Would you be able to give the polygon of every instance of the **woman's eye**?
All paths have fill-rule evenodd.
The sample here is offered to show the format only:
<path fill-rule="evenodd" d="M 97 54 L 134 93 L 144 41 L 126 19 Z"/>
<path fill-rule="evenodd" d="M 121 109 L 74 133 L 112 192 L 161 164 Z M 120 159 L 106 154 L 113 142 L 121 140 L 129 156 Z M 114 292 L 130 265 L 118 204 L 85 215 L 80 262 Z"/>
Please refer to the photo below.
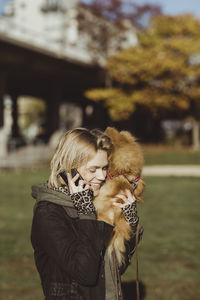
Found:
<path fill-rule="evenodd" d="M 96 169 L 91 169 L 90 171 L 91 173 L 95 173 L 96 171 Z"/>
<path fill-rule="evenodd" d="M 107 166 L 102 169 L 105 171 L 109 170 L 108 169 L 108 166 Z"/>

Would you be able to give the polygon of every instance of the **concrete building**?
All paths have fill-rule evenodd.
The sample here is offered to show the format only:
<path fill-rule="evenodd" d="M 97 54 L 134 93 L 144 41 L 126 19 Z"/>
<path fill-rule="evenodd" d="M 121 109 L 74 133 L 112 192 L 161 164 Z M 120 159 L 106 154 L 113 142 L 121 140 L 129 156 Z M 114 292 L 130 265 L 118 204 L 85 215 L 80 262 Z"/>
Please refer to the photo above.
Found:
<path fill-rule="evenodd" d="M 24 95 L 42 98 L 46 104 L 48 117 L 46 124 L 46 131 L 49 138 L 58 128 L 60 123 L 59 116 L 59 107 L 66 103 L 72 105 L 65 111 L 71 111 L 71 107 L 76 106 L 77 115 L 81 115 L 80 110 L 81 108 L 83 116 L 88 114 L 88 104 L 85 100 L 83 95 L 85 90 L 93 87 L 102 86 L 105 81 L 105 73 L 103 67 L 108 56 L 111 55 L 120 48 L 126 48 L 137 44 L 137 37 L 135 29 L 130 22 L 124 21 L 124 31 L 119 34 L 112 22 L 95 16 L 87 9 L 79 5 L 78 0 L 3 0 L 6 4 L 4 8 L 4 12 L 0 17 L 0 120 L 1 140 L 5 141 L 8 135 L 5 129 L 6 124 L 3 104 L 6 93 L 10 97 L 12 104 L 12 125 L 8 128 L 11 132 L 11 138 L 18 140 L 19 133 L 18 124 L 18 111 L 17 102 L 20 96 Z M 109 40 L 105 53 L 101 48 L 101 42 L 99 39 L 100 27 L 104 25 L 109 32 Z M 86 22 L 86 26 L 88 21 L 93 31 L 91 35 L 89 30 L 84 30 L 81 22 Z M 94 126 L 98 125 L 99 111 L 97 117 L 93 117 L 94 123 L 97 122 Z M 91 110 L 95 112 L 94 106 Z M 3 152 L 5 153 L 6 145 Z M 68 116 L 68 124 L 70 119 Z"/>
<path fill-rule="evenodd" d="M 0 17 L 0 33 L 10 37 L 30 44 L 38 47 L 47 49 L 55 53 L 59 56 L 65 56 L 74 60 L 79 60 L 86 63 L 94 63 L 94 51 L 92 52 L 89 44 L 93 42 L 94 37 L 89 35 L 88 31 L 81 30 L 80 24 L 79 15 L 87 21 L 92 19 L 93 28 L 96 30 L 98 39 L 98 28 L 101 24 L 106 22 L 109 23 L 109 29 L 114 33 L 115 29 L 111 22 L 103 20 L 91 14 L 91 12 L 79 5 L 77 0 L 12 0 L 7 1 L 3 16 Z M 108 47 L 109 49 L 108 54 L 110 55 L 119 49 L 119 42 L 121 49 L 135 45 L 137 42 L 137 38 L 135 29 L 130 22 L 126 21 L 124 22 L 126 29 L 123 33 L 123 42 L 120 36 L 113 35 L 113 39 L 110 40 Z M 101 57 L 96 58 L 95 61 L 101 64 L 105 63 L 104 55 L 102 53 Z M 98 47 L 98 42 L 95 46 Z"/>

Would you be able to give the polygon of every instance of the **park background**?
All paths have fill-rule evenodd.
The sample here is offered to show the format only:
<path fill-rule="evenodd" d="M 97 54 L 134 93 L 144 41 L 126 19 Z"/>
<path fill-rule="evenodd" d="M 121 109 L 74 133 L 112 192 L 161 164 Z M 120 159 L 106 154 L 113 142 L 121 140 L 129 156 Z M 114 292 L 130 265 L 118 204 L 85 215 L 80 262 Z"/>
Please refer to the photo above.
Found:
<path fill-rule="evenodd" d="M 82 91 L 83 97 L 73 101 L 67 101 L 60 107 L 59 126 L 55 132 L 48 131 L 51 121 L 46 111 L 48 103 L 39 98 L 28 95 L 18 95 L 17 99 L 8 94 L 4 96 L 3 120 L 0 135 L 7 144 L 0 156 L 0 187 L 1 191 L 0 230 L 0 300 L 43 300 L 39 279 L 33 260 L 33 252 L 30 242 L 30 233 L 34 202 L 30 194 L 32 184 L 44 182 L 48 179 L 50 158 L 61 134 L 66 130 L 76 126 L 98 127 L 104 129 L 109 125 L 117 128 L 131 131 L 137 138 L 143 150 L 145 161 L 143 176 L 146 183 L 144 202 L 138 206 L 140 222 L 144 227 L 144 237 L 139 247 L 139 270 L 141 299 L 152 300 L 200 300 L 200 254 L 199 227 L 200 223 L 199 172 L 194 172 L 191 168 L 200 166 L 199 129 L 200 108 L 199 91 L 200 71 L 199 65 L 200 49 L 200 28 L 198 11 L 199 3 L 190 0 L 190 8 L 184 8 L 186 2 L 173 1 L 171 10 L 164 5 L 162 11 L 162 1 L 129 1 L 138 5 L 131 11 L 123 8 L 119 13 L 119 4 L 124 4 L 124 1 L 111 1 L 106 2 L 102 1 L 90 1 L 101 5 L 92 7 L 88 1 L 83 1 L 86 9 L 88 5 L 97 18 L 109 19 L 116 24 L 116 31 L 106 31 L 104 22 L 99 25 L 104 31 L 95 32 L 91 31 L 91 24 L 87 18 L 84 24 L 88 35 L 99 42 L 94 44 L 98 51 L 91 47 L 91 40 L 88 46 L 95 57 L 96 53 L 104 58 L 103 67 L 105 71 L 103 78 L 104 85 L 89 87 Z M 134 46 L 122 49 L 117 47 L 112 55 L 107 55 L 108 48 L 103 43 L 108 43 L 125 32 L 121 22 L 125 17 L 132 21 L 138 42 Z M 135 291 L 136 265 L 134 256 L 131 265 L 123 276 L 125 300 L 136 299 Z M 6 17 L 4 10 L 6 3 L 10 5 L 16 1 L 5 1 L 1 2 L 0 11 L 4 22 Z M 158 166 L 159 171 L 153 176 L 147 170 Z M 13 114 L 15 99 L 18 106 L 18 119 Z M 170 165 L 172 169 L 167 175 L 162 172 Z M 175 170 L 179 170 L 183 166 L 187 167 L 177 176 Z M 5 35 L 5 31 L 0 31 L 0 37 Z M 104 6 L 105 3 L 111 3 L 110 7 Z M 121 37 L 117 42 L 122 43 Z M 59 3 L 64 1 L 53 1 Z"/>

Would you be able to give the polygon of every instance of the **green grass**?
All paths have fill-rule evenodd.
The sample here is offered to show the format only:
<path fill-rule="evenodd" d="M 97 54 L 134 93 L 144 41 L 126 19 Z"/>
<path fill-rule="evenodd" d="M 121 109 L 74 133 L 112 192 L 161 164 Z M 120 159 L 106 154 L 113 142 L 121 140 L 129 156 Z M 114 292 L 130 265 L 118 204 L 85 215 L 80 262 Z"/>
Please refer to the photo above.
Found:
<path fill-rule="evenodd" d="M 39 300 L 43 299 L 38 276 L 33 261 L 33 253 L 30 242 L 30 235 L 32 214 L 34 201 L 30 195 L 30 186 L 34 183 L 44 182 L 48 175 L 48 170 L 37 170 L 35 171 L 20 171 L 16 173 L 9 172 L 5 172 L 0 175 L 1 205 L 0 210 L 0 293 L 0 300 Z"/>
<path fill-rule="evenodd" d="M 146 300 L 195 300 L 200 299 L 200 288 L 199 284 L 200 272 L 200 242 L 199 235 L 200 215 L 199 217 L 200 206 L 199 195 L 200 191 L 199 178 L 178 178 L 172 177 L 168 178 L 150 177 L 146 178 L 147 187 L 144 196 L 145 202 L 139 205 L 140 221 L 145 228 L 143 240 L 139 246 L 140 278 L 146 289 Z M 132 265 L 128 269 L 123 279 L 128 281 L 135 278 L 135 264 L 133 259 Z"/>
<path fill-rule="evenodd" d="M 200 215 L 199 217 L 200 206 L 199 195 L 200 191 L 199 178 L 169 178 L 147 177 L 146 180 L 147 187 L 144 195 L 144 203 L 140 204 L 138 208 L 140 217 L 140 223 L 144 226 L 145 230 L 143 239 L 139 247 L 139 268 L 141 284 L 145 289 L 146 293 L 145 300 L 195 300 L 200 299 L 200 288 L 199 284 L 200 272 L 200 242 L 199 235 Z M 34 183 L 44 182 L 47 178 L 48 174 L 47 170 L 13 172 L 5 172 L 0 175 L 1 202 L 0 217 L 0 300 L 42 300 L 43 298 L 38 275 L 36 271 L 33 259 L 33 252 L 30 243 L 30 233 L 33 205 L 35 201 L 31 199 L 30 192 L 30 186 Z M 132 263 L 123 277 L 123 281 L 131 282 L 135 280 L 135 260 L 134 257 Z M 131 300 L 135 300 L 132 294 Z"/>
<path fill-rule="evenodd" d="M 155 145 L 153 148 L 144 146 L 143 148 L 145 163 L 145 165 L 165 165 L 170 164 L 175 165 L 183 165 L 190 164 L 195 165 L 200 164 L 200 151 L 195 152 L 189 149 L 175 149 L 159 147 L 159 145 L 156 149 Z"/>

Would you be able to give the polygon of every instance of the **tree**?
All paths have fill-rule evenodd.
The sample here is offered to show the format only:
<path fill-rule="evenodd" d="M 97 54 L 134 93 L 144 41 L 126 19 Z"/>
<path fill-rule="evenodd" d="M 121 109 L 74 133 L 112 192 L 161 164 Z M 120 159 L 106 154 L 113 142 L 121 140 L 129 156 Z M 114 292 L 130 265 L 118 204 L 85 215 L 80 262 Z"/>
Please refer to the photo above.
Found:
<path fill-rule="evenodd" d="M 102 101 L 107 108 L 110 115 L 113 120 L 127 119 L 135 111 L 136 107 L 141 106 L 149 109 L 154 116 L 161 115 L 165 116 L 166 112 L 175 115 L 182 113 L 185 116 L 191 116 L 197 125 L 200 119 L 200 39 L 199 35 L 200 29 L 200 22 L 191 15 L 181 15 L 177 16 L 157 16 L 152 19 L 149 27 L 138 34 L 139 44 L 136 46 L 120 52 L 108 59 L 106 67 L 114 84 L 112 88 L 94 89 L 86 92 L 86 96 L 93 101 Z"/>
<path fill-rule="evenodd" d="M 149 4 L 147 4 L 139 5 L 130 0 L 125 1 L 121 0 L 92 0 L 88 1 L 80 0 L 80 6 L 81 6 L 88 9 L 96 16 L 105 18 L 111 20 L 115 22 L 115 24 L 123 23 L 123 19 L 129 20 L 136 26 L 140 26 L 145 27 L 146 23 L 142 24 L 142 19 L 146 14 L 150 17 L 161 14 L 161 7 L 157 5 Z"/>
<path fill-rule="evenodd" d="M 138 5 L 134 4 L 129 1 L 124 2 L 123 0 L 92 0 L 88 3 L 83 0 L 79 3 L 78 17 L 79 23 L 79 29 L 81 36 L 88 40 L 87 45 L 95 62 L 99 62 L 103 64 L 111 54 L 115 52 L 131 46 L 137 42 L 134 34 L 136 30 L 136 27 L 141 26 L 143 16 L 146 15 L 150 16 L 161 13 L 161 10 L 159 6 L 149 5 Z"/>

